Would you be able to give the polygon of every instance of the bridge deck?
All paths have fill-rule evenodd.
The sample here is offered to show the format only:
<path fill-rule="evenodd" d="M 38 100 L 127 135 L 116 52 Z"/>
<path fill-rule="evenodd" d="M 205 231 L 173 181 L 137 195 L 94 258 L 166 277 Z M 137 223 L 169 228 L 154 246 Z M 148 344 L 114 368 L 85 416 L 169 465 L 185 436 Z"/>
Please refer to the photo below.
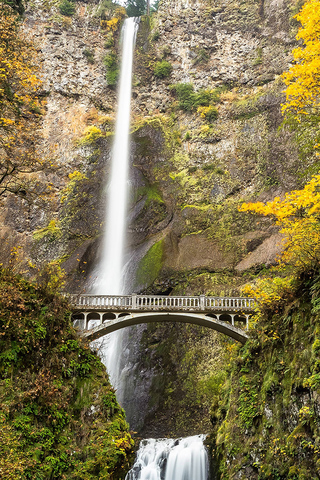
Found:
<path fill-rule="evenodd" d="M 237 297 L 207 297 L 203 295 L 197 296 L 167 296 L 145 295 L 98 295 L 84 294 L 74 295 L 69 296 L 70 303 L 78 310 L 121 311 L 166 311 L 213 312 L 234 312 L 253 313 L 255 305 L 255 299 L 251 298 Z"/>

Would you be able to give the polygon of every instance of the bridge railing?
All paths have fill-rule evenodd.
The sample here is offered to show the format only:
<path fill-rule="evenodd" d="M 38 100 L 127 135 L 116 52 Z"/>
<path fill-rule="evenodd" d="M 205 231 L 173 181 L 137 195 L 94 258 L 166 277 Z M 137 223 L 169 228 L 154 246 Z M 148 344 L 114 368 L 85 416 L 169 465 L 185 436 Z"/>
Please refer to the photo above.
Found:
<path fill-rule="evenodd" d="M 255 306 L 255 299 L 242 297 L 207 297 L 203 295 L 197 296 L 168 296 L 146 295 L 101 295 L 81 294 L 79 295 L 70 295 L 69 300 L 72 305 L 78 309 L 111 310 L 170 310 L 178 310 L 211 311 L 218 310 L 222 311 L 226 310 L 243 311 L 253 311 Z"/>

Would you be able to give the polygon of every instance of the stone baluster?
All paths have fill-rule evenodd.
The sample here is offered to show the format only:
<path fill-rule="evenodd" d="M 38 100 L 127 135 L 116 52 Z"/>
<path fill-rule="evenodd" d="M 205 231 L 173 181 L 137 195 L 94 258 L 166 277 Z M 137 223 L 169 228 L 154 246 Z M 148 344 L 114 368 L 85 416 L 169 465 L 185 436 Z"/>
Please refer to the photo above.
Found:
<path fill-rule="evenodd" d="M 133 310 L 137 308 L 137 296 L 134 292 L 131 297 L 131 306 Z"/>
<path fill-rule="evenodd" d="M 200 295 L 200 308 L 201 310 L 205 310 L 205 295 Z"/>

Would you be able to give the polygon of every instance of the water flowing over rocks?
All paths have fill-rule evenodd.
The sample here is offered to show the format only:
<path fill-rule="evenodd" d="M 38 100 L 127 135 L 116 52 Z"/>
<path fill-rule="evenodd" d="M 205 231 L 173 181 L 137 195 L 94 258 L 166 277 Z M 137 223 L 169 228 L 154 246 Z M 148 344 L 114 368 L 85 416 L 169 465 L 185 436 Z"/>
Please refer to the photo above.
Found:
<path fill-rule="evenodd" d="M 135 463 L 126 476 L 126 480 L 137 480 L 142 479 L 159 480 L 208 480 L 208 455 L 203 443 L 205 436 L 200 435 L 176 440 L 170 439 L 153 439 L 143 440 L 140 445 Z"/>

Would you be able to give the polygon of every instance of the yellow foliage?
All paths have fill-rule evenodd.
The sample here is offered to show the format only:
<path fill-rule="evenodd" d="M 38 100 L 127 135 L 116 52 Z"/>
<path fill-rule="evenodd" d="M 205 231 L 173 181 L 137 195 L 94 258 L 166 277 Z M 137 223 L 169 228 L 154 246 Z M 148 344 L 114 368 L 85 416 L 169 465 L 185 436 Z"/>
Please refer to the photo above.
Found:
<path fill-rule="evenodd" d="M 93 125 L 89 126 L 84 129 L 83 136 L 78 142 L 79 145 L 89 145 L 96 141 L 99 138 L 103 136 L 103 134 L 101 130 L 97 127 Z"/>
<path fill-rule="evenodd" d="M 259 315 L 264 308 L 274 307 L 276 303 L 280 301 L 283 296 L 285 292 L 289 293 L 293 291 L 294 287 L 294 278 L 289 276 L 281 277 L 258 279 L 255 284 L 249 284 L 245 285 L 242 289 L 242 293 L 246 296 L 256 298 L 257 302 L 256 310 Z"/>
<path fill-rule="evenodd" d="M 319 80 L 320 72 L 320 0 L 307 0 L 301 10 L 295 17 L 301 24 L 297 37 L 298 40 L 303 40 L 304 46 L 295 48 L 292 53 L 294 57 L 295 63 L 288 72 L 284 73 L 282 77 L 287 86 L 286 93 L 286 104 L 283 105 L 283 112 L 292 112 L 299 115 L 304 115 L 309 113 L 311 109 L 319 108 L 320 104 L 320 84 Z"/>
<path fill-rule="evenodd" d="M 0 195 L 7 191 L 17 193 L 26 191 L 26 175 L 39 170 L 43 168 L 43 161 L 37 156 L 35 145 L 39 144 L 39 116 L 42 112 L 42 103 L 37 96 L 40 85 L 40 81 L 35 74 L 37 60 L 35 48 L 23 36 L 19 30 L 19 18 L 12 8 L 0 2 L 0 109 L 1 113 L 0 124 Z"/>
<path fill-rule="evenodd" d="M 67 200 L 69 195 L 72 194 L 78 182 L 80 182 L 83 180 L 87 180 L 87 176 L 84 174 L 76 170 L 76 171 L 73 172 L 69 174 L 70 183 L 69 181 L 67 185 L 63 190 L 62 189 L 60 200 L 62 205 L 66 200 Z"/>
<path fill-rule="evenodd" d="M 121 20 L 126 16 L 126 11 L 125 7 L 120 6 L 115 9 L 115 14 L 114 12 L 115 17 L 116 17 Z"/>
<path fill-rule="evenodd" d="M 210 106 L 199 106 L 197 110 L 197 112 L 200 116 L 202 118 L 206 118 L 206 114 L 209 112 L 210 108 Z"/>
<path fill-rule="evenodd" d="M 62 233 L 61 229 L 59 225 L 56 221 L 57 220 L 51 220 L 48 225 L 49 226 L 39 229 L 38 229 L 33 232 L 33 239 L 37 241 L 42 239 L 46 237 L 51 239 L 52 241 L 53 239 L 61 237 Z"/>
<path fill-rule="evenodd" d="M 120 19 L 116 17 L 115 17 L 110 20 L 101 20 L 100 24 L 101 26 L 101 28 L 105 29 L 109 32 L 116 32 L 118 28 L 120 23 Z"/>
<path fill-rule="evenodd" d="M 284 234 L 284 251 L 279 262 L 292 265 L 297 268 L 307 268 L 320 262 L 320 175 L 316 175 L 312 179 L 302 190 L 298 190 L 287 193 L 283 201 L 278 196 L 272 201 L 265 204 L 261 202 L 253 203 L 245 203 L 240 207 L 240 211 L 247 211 L 273 217 L 278 225 L 282 227 L 280 231 Z"/>

